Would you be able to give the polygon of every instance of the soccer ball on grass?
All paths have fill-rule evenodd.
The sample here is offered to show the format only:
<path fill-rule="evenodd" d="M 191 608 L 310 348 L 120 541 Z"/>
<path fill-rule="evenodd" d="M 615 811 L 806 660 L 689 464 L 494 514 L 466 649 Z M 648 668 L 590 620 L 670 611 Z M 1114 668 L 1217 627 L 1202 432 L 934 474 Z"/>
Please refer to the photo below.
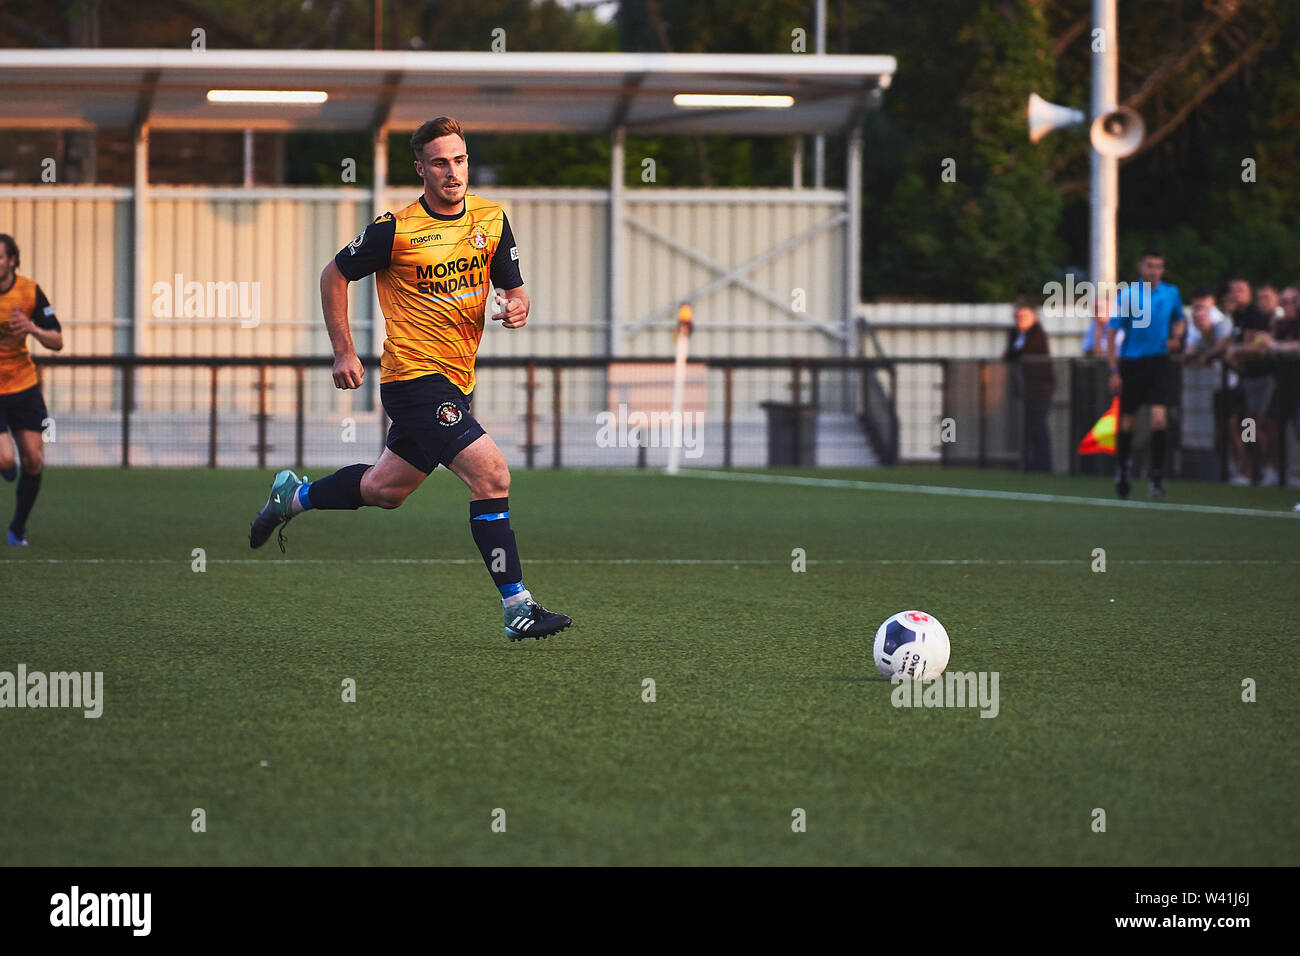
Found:
<path fill-rule="evenodd" d="M 881 624 L 876 633 L 873 646 L 874 661 L 881 674 L 891 678 L 897 673 L 908 680 L 932 680 L 941 675 L 949 661 L 951 649 L 949 637 L 943 625 L 932 615 L 922 611 L 910 610 L 896 613 Z"/>

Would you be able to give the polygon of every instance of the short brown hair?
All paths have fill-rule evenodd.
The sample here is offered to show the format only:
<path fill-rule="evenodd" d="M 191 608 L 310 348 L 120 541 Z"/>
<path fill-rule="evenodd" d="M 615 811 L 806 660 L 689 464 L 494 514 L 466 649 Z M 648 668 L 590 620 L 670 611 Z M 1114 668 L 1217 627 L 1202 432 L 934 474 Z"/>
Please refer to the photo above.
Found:
<path fill-rule="evenodd" d="M 441 116 L 423 123 L 413 134 L 411 138 L 411 146 L 417 160 L 423 160 L 422 147 L 433 140 L 448 135 L 459 135 L 464 141 L 465 137 L 463 129 L 459 123 L 453 117 Z"/>
<path fill-rule="evenodd" d="M 20 263 L 19 250 L 14 238 L 7 234 L 0 234 L 0 245 L 4 245 L 6 250 L 7 256 L 14 260 L 13 267 L 16 271 Z"/>

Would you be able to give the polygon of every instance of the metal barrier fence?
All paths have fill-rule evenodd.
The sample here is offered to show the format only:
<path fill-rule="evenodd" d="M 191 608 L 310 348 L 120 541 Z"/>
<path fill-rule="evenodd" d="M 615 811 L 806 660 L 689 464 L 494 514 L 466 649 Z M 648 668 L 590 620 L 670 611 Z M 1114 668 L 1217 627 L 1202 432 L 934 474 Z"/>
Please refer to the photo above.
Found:
<path fill-rule="evenodd" d="M 1106 363 L 1091 359 L 1023 359 L 1020 365 L 977 359 L 831 359 L 711 358 L 689 364 L 681 419 L 671 420 L 672 362 L 666 359 L 542 358 L 480 358 L 473 412 L 517 467 L 656 467 L 667 463 L 670 444 L 681 446 L 683 466 L 744 467 L 787 465 L 864 467 L 902 463 L 1045 469 L 1058 473 L 1108 475 L 1114 463 L 1109 456 L 1079 457 L 1075 447 L 1110 404 Z M 330 358 L 40 356 L 36 359 L 50 413 L 46 457 L 55 465 L 216 467 L 331 466 L 372 459 L 382 447 L 388 424 L 378 397 L 378 359 L 365 360 L 366 384 L 353 392 L 333 388 Z M 1171 365 L 1168 474 L 1212 480 L 1227 478 L 1230 451 L 1228 370 L 1181 366 Z M 1284 482 L 1287 462 L 1300 460 L 1287 446 L 1296 393 L 1295 362 L 1265 366 L 1278 382 L 1276 405 L 1282 425 L 1275 461 Z M 1146 464 L 1145 414 L 1133 443 L 1136 468 Z"/>
<path fill-rule="evenodd" d="M 894 460 L 884 449 L 897 444 L 897 425 L 892 416 L 892 370 L 880 361 L 831 359 L 779 360 L 760 358 L 710 359 L 688 363 L 682 416 L 672 421 L 673 362 L 669 359 L 537 358 L 480 358 L 472 411 L 515 465 L 530 467 L 645 467 L 666 465 L 671 444 L 679 444 L 684 466 L 838 465 L 871 466 Z M 46 455 L 51 464 L 91 466 L 264 467 L 271 465 L 338 465 L 373 459 L 383 445 L 388 423 L 378 396 L 378 359 L 362 360 L 368 374 L 361 390 L 334 389 L 329 358 L 42 356 L 36 359 L 50 415 Z"/>

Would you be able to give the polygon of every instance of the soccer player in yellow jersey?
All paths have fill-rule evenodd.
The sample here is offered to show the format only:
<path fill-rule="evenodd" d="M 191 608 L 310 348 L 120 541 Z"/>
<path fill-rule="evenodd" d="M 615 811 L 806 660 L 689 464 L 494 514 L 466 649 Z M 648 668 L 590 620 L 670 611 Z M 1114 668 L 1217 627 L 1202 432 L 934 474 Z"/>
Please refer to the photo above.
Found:
<path fill-rule="evenodd" d="M 472 415 L 470 405 L 475 384 L 475 358 L 484 327 L 489 282 L 498 289 L 494 318 L 511 330 L 525 326 L 530 306 L 518 265 L 519 252 L 502 206 L 467 193 L 468 157 L 463 130 L 453 118 L 440 117 L 424 124 L 411 136 L 415 170 L 425 186 L 422 196 L 404 209 L 380 216 L 326 265 L 321 277 L 323 311 L 335 357 L 333 376 L 337 388 L 354 389 L 362 384 L 364 373 L 351 339 L 347 311 L 347 284 L 374 273 L 387 332 L 381 363 L 381 400 L 391 422 L 383 454 L 375 465 L 353 464 L 314 482 L 286 470 L 276 474 L 268 502 L 251 524 L 249 545 L 258 549 L 276 529 L 304 510 L 353 510 L 364 505 L 395 509 L 442 463 L 469 487 L 471 534 L 501 595 L 507 639 L 542 638 L 570 626 L 571 618 L 542 608 L 525 588 L 508 506 L 510 475 L 503 453 Z"/>
<path fill-rule="evenodd" d="M 15 240 L 7 234 L 0 234 L 0 477 L 12 482 L 17 478 L 15 513 L 7 531 L 7 544 L 26 546 L 26 523 L 40 488 L 43 465 L 43 429 L 47 411 L 39 386 L 37 374 L 26 345 L 28 336 L 33 336 L 47 348 L 58 351 L 63 345 L 60 325 L 46 296 L 33 280 L 17 275 L 21 257 Z M 15 465 L 14 440 L 18 445 L 21 462 L 21 476 Z"/>

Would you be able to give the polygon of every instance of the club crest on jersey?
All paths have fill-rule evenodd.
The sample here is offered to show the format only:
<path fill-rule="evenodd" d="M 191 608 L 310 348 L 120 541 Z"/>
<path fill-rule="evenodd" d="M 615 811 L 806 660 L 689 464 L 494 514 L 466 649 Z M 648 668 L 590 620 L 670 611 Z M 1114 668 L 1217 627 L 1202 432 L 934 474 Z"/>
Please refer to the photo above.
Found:
<path fill-rule="evenodd" d="M 356 237 L 347 247 L 350 255 L 355 255 L 357 251 L 363 243 L 365 238 L 365 233 L 364 231 Z"/>
<path fill-rule="evenodd" d="M 488 238 L 481 226 L 476 226 L 470 237 L 470 241 L 475 248 L 480 250 L 485 249 L 488 242 Z"/>
<path fill-rule="evenodd" d="M 462 414 L 460 409 L 452 402 L 444 402 L 437 407 L 437 417 L 440 425 L 445 426 L 452 426 L 458 423 L 461 419 Z"/>

